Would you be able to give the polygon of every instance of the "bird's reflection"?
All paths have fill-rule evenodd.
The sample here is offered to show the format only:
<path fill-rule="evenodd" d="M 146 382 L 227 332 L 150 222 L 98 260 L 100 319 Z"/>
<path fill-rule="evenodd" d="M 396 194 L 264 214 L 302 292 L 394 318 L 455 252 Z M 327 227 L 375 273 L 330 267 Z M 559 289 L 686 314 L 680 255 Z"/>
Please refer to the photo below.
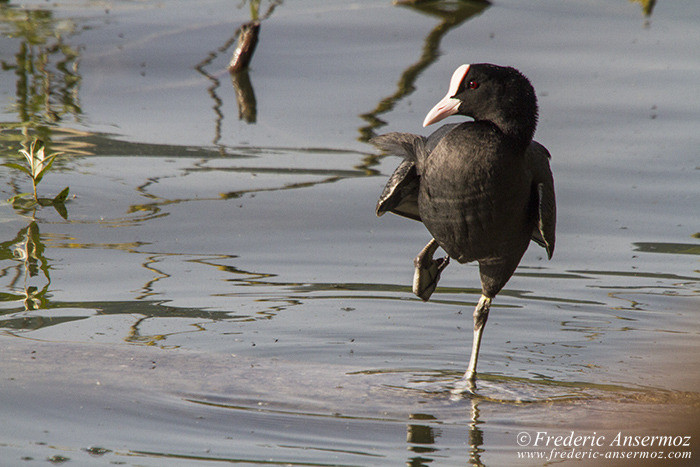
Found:
<path fill-rule="evenodd" d="M 417 455 L 409 458 L 406 464 L 413 467 L 425 465 L 433 461 L 429 454 L 436 452 L 435 439 L 440 436 L 440 431 L 432 426 L 425 424 L 414 423 L 407 425 L 407 436 L 408 450 Z M 426 421 L 437 420 L 434 416 L 428 414 L 416 413 L 409 416 L 410 420 L 421 421 Z"/>
<path fill-rule="evenodd" d="M 483 436 L 483 432 L 478 426 L 483 423 L 479 418 L 478 400 L 474 397 L 470 397 L 470 409 L 471 413 L 468 436 L 469 456 L 469 464 L 473 466 L 483 466 L 481 459 L 481 453 L 484 452 L 483 446 L 484 442 Z"/>
<path fill-rule="evenodd" d="M 439 453 L 440 449 L 438 439 L 442 434 L 441 430 L 434 426 L 440 421 L 434 415 L 423 413 L 414 413 L 409 416 L 411 422 L 407 426 L 407 439 L 408 449 L 411 453 L 405 464 L 412 467 L 428 465 L 440 457 Z M 474 397 L 469 397 L 470 421 L 468 425 L 468 431 L 465 436 L 468 447 L 468 465 L 477 467 L 484 465 L 481 460 L 481 453 L 484 452 L 483 446 L 484 442 L 483 433 L 479 426 L 483 423 L 479 418 L 478 399 Z"/>
<path fill-rule="evenodd" d="M 490 4 L 486 1 L 432 1 L 428 2 L 402 2 L 398 4 L 430 16 L 437 17 L 440 21 L 438 25 L 431 30 L 425 38 L 421 56 L 418 61 L 406 68 L 399 79 L 396 91 L 391 95 L 381 100 L 373 110 L 360 116 L 369 124 L 359 129 L 361 141 L 367 141 L 376 135 L 375 131 L 386 124 L 379 116 L 392 110 L 398 102 L 412 93 L 415 89 L 415 83 L 419 75 L 439 58 L 439 46 L 444 36 L 451 30 L 460 25 L 468 19 L 483 12 Z"/>
<path fill-rule="evenodd" d="M 412 446 L 410 449 L 415 452 L 432 452 L 436 449 L 426 446 L 435 444 L 435 437 L 436 435 L 433 428 L 427 425 L 419 424 L 409 424 L 408 427 L 407 438 L 407 442 L 419 446 Z M 410 414 L 409 419 L 417 421 L 433 421 L 437 419 L 433 415 L 420 413 Z"/>

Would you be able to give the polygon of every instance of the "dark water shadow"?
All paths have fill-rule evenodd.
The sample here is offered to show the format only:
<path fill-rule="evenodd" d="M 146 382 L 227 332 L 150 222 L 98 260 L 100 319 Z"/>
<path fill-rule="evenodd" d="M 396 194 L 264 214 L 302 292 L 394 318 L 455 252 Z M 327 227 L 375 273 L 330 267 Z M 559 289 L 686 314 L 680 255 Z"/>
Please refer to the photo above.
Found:
<path fill-rule="evenodd" d="M 574 270 L 570 272 L 581 274 L 586 274 L 590 277 L 599 276 L 608 276 L 634 278 L 658 279 L 684 281 L 696 281 L 700 280 L 700 277 L 696 276 L 688 276 L 671 273 L 661 273 L 649 271 L 644 271 L 640 270 L 630 271 L 600 270 Z"/>
<path fill-rule="evenodd" d="M 695 244 L 689 243 L 672 243 L 650 242 L 636 242 L 632 244 L 635 246 L 635 251 L 650 253 L 658 253 L 688 255 L 700 255 L 700 244 L 696 243 Z"/>

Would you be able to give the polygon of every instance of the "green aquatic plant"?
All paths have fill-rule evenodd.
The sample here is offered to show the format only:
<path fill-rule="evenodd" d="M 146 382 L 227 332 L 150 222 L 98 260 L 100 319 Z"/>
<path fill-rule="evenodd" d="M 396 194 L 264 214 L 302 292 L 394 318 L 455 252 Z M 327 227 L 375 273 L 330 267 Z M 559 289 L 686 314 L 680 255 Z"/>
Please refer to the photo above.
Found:
<path fill-rule="evenodd" d="M 641 5 L 643 10 L 644 15 L 648 17 L 651 16 L 654 7 L 656 2 L 656 0 L 629 0 L 633 3 L 637 3 Z"/>
<path fill-rule="evenodd" d="M 67 218 L 67 213 L 65 204 L 69 191 L 69 187 L 64 188 L 58 195 L 53 198 L 47 198 L 39 197 L 37 191 L 37 186 L 46 174 L 51 168 L 56 158 L 62 153 L 52 153 L 47 155 L 45 151 L 45 144 L 36 138 L 30 145 L 28 149 L 22 149 L 18 152 L 24 156 L 27 165 L 11 162 L 5 162 L 5 166 L 18 170 L 28 175 L 32 182 L 33 193 L 21 193 L 11 197 L 7 200 L 15 209 L 28 210 L 35 208 L 37 206 L 47 206 L 52 205 L 62 217 Z"/>

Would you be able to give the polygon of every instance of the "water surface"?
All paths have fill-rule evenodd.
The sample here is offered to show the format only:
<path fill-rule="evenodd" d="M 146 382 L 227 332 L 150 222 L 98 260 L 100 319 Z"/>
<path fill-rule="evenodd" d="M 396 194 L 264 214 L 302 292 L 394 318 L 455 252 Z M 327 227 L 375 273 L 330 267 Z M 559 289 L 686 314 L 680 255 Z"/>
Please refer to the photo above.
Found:
<path fill-rule="evenodd" d="M 618 434 L 691 436 L 692 446 L 661 450 L 697 454 L 699 291 L 698 99 L 700 18 L 688 3 L 660 2 L 647 17 L 639 2 L 554 2 L 542 0 L 490 5 L 443 2 L 420 9 L 379 2 L 309 2 L 261 3 L 262 31 L 249 73 L 233 80 L 226 71 L 238 26 L 250 18 L 250 9 L 231 2 L 55 2 L 12 2 L 2 7 L 2 156 L 15 162 L 25 127 L 67 154 L 39 185 L 47 197 L 70 185 L 65 218 L 50 206 L 25 213 L 0 205 L 0 349 L 1 454 L 9 462 L 151 465 L 207 465 L 213 462 L 307 465 L 541 465 L 552 451 L 522 442 L 521 434 L 604 436 L 607 445 L 586 452 L 631 452 L 609 444 Z M 428 304 L 411 295 L 412 260 L 429 238 L 422 225 L 394 216 L 374 217 L 376 198 L 398 160 L 378 155 L 366 138 L 385 131 L 428 132 L 419 126 L 458 64 L 481 61 L 515 65 L 531 78 L 541 100 L 538 139 L 552 152 L 558 203 L 557 249 L 552 261 L 533 243 L 509 284 L 495 301 L 483 342 L 477 394 L 454 398 L 449 391 L 465 369 L 471 340 L 471 313 L 480 295 L 476 265 L 450 265 Z M 23 175 L 2 165 L 3 199 L 30 188 Z M 596 459 L 563 459 L 563 464 L 596 464 Z"/>

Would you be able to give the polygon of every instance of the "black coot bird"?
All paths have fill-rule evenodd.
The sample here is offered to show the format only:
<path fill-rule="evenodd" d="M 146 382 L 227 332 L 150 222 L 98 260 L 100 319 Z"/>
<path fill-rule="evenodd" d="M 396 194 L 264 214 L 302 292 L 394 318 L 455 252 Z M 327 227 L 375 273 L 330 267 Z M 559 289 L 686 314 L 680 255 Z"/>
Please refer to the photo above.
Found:
<path fill-rule="evenodd" d="M 538 113 L 535 91 L 527 78 L 514 68 L 485 64 L 461 65 L 453 74 L 447 95 L 426 115 L 423 127 L 455 114 L 472 117 L 473 121 L 444 125 L 427 138 L 409 133 L 390 133 L 373 138 L 371 142 L 382 150 L 404 157 L 381 194 L 376 211 L 379 216 L 388 211 L 422 222 L 433 237 L 416 258 L 413 292 L 424 300 L 428 300 L 451 257 L 461 263 L 478 261 L 483 293 L 474 311 L 474 331 L 471 358 L 462 384 L 472 388 L 474 380 L 481 338 L 492 300 L 510 279 L 532 239 L 545 249 L 550 259 L 555 245 L 555 222 L 556 215 L 554 185 L 546 148 L 533 140 Z M 432 259 L 439 245 L 447 254 L 446 258 Z"/>

